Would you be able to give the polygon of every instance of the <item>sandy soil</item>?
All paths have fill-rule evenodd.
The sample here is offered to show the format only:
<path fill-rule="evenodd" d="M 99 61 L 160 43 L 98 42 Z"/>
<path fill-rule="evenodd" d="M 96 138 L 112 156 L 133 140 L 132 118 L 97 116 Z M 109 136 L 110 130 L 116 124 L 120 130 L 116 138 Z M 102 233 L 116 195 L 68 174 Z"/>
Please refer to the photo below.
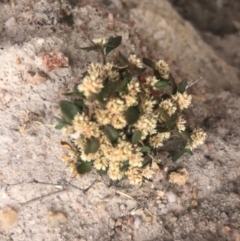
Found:
<path fill-rule="evenodd" d="M 224 90 L 227 77 L 231 75 L 228 86 L 234 86 L 239 81 L 233 67 L 217 56 L 210 46 L 206 45 L 196 31 L 175 12 L 166 1 L 162 1 L 160 10 L 146 9 L 144 3 L 138 6 L 136 1 L 114 1 L 92 2 L 94 8 L 87 5 L 86 1 L 52 1 L 48 0 L 34 1 L 25 1 L 18 3 L 11 1 L 0 1 L 0 8 L 0 122 L 0 207 L 1 211 L 12 209 L 19 213 L 16 222 L 0 228 L 0 240 L 7 241 L 66 241 L 103 240 L 125 241 L 129 240 L 138 241 L 196 241 L 200 240 L 213 241 L 240 241 L 240 181 L 239 138 L 240 134 L 239 117 L 240 96 Z M 190 119 L 193 124 L 203 128 L 208 133 L 207 144 L 196 150 L 194 156 L 185 156 L 175 164 L 162 155 L 162 170 L 153 182 L 146 182 L 142 188 L 131 187 L 127 181 L 116 183 L 110 182 L 108 178 L 100 176 L 94 171 L 82 176 L 72 179 L 68 170 L 60 160 L 63 151 L 58 141 L 63 138 L 59 132 L 53 128 L 54 116 L 59 115 L 58 101 L 64 98 L 61 93 L 72 88 L 86 68 L 87 63 L 98 58 L 96 54 L 87 54 L 79 48 L 88 44 L 92 37 L 123 35 L 123 51 L 129 53 L 140 47 L 139 54 L 149 54 L 153 57 L 159 56 L 167 58 L 168 49 L 176 61 L 171 62 L 174 73 L 182 76 L 189 76 L 190 69 L 195 77 L 199 74 L 205 74 L 203 82 L 191 89 L 194 98 Z M 40 56 L 54 50 L 59 50 L 69 57 L 70 67 L 46 72 Z M 150 18 L 160 16 L 163 21 L 157 21 L 162 24 L 167 41 L 161 40 L 161 44 L 157 40 L 162 32 L 155 32 L 154 26 L 144 31 L 144 25 L 148 20 L 140 17 L 144 8 Z M 190 177 L 186 185 L 180 186 L 168 182 L 168 173 L 179 168 L 187 168 Z M 27 77 L 29 71 L 36 73 L 42 70 L 46 75 L 46 80 L 36 84 L 31 83 Z M 74 22 L 62 23 L 59 15 L 60 9 L 70 9 L 73 15 Z M 111 10 L 122 23 L 117 21 L 114 29 L 109 28 L 109 16 L 106 9 Z M 186 39 L 189 46 L 187 50 L 183 52 Z M 0 215 L 3 225 L 7 216 Z M 6 26 L 6 20 L 14 18 Z M 14 219 L 16 212 L 10 212 Z M 170 49 L 172 43 L 177 44 Z M 165 16 L 161 11 L 164 7 Z M 215 83 L 219 88 L 213 88 Z"/>

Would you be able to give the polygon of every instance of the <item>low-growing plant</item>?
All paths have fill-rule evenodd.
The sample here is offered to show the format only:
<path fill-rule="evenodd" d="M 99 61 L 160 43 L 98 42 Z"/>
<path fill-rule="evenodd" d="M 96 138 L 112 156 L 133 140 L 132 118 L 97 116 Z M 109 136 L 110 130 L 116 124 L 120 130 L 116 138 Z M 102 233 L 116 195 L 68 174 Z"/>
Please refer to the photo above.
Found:
<path fill-rule="evenodd" d="M 115 62 L 107 62 L 108 54 L 120 45 L 122 37 L 118 36 L 107 39 L 93 39 L 93 46 L 81 48 L 88 51 L 97 51 L 102 57 L 102 63 L 91 63 L 84 74 L 81 83 L 75 86 L 74 92 L 66 93 L 72 101 L 64 100 L 60 102 L 60 106 L 62 114 L 62 119 L 57 118 L 58 122 L 56 128 L 61 130 L 70 140 L 71 144 L 61 141 L 62 146 L 68 149 L 68 154 L 63 156 L 62 160 L 68 163 L 74 175 L 78 174 L 84 174 L 94 167 L 102 174 L 106 173 L 113 180 L 120 180 L 127 176 L 131 184 L 141 185 L 144 179 L 152 179 L 154 174 L 158 169 L 158 164 L 156 158 L 159 148 L 163 148 L 165 143 L 170 139 L 181 138 L 185 147 L 171 157 L 174 162 L 185 153 L 192 154 L 192 150 L 204 143 L 206 134 L 200 129 L 190 130 L 184 112 L 190 105 L 193 96 L 186 93 L 188 82 L 184 80 L 177 84 L 174 79 L 166 62 L 162 60 L 155 62 L 147 58 L 139 59 L 133 54 L 128 57 L 119 52 Z"/>

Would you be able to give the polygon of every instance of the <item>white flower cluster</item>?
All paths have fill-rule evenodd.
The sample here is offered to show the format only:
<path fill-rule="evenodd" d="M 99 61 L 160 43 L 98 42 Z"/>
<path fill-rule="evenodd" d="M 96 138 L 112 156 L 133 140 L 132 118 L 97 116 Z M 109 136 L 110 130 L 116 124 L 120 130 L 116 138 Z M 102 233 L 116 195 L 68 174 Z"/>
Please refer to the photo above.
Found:
<path fill-rule="evenodd" d="M 105 65 L 103 65 L 99 63 L 91 63 L 91 64 L 88 68 L 88 73 L 84 78 L 82 82 L 78 87 L 79 92 L 83 92 L 86 97 L 89 97 L 100 92 L 104 86 L 104 82 L 107 78 L 111 81 L 117 81 L 120 77 L 119 73 L 116 71 L 112 70 L 113 66 L 113 64 L 112 63 L 108 63 Z"/>
<path fill-rule="evenodd" d="M 143 68 L 143 64 L 141 60 L 142 59 L 136 58 L 138 57 L 134 54 L 131 54 L 128 59 L 129 62 L 139 68 Z"/>
<path fill-rule="evenodd" d="M 105 38 L 96 38 L 98 39 L 94 39 L 92 40 L 95 45 L 97 45 L 104 46 L 107 42 Z"/>
<path fill-rule="evenodd" d="M 186 148 L 190 149 L 191 150 L 192 150 L 203 144 L 204 144 L 204 142 L 206 138 L 206 133 L 201 129 L 194 129 L 192 133 L 191 134 L 191 141 L 187 144 Z"/>
<path fill-rule="evenodd" d="M 99 102 L 96 96 L 109 82 L 113 85 L 121 83 L 122 72 L 118 71 L 114 67 L 113 63 L 99 64 L 101 63 L 93 63 L 88 67 L 87 74 L 79 85 L 78 90 L 83 93 L 87 111 L 77 114 L 72 121 L 72 125 L 62 129 L 63 133 L 70 138 L 75 145 L 76 149 L 69 148 L 70 154 L 62 157 L 63 161 L 67 162 L 73 173 L 76 174 L 76 164 L 79 158 L 85 162 L 93 162 L 93 166 L 98 170 L 106 171 L 109 177 L 113 180 L 120 180 L 125 177 L 129 178 L 130 183 L 136 185 L 141 185 L 144 179 L 152 179 L 159 166 L 152 160 L 152 164 L 143 164 L 147 155 L 140 148 L 145 146 L 151 150 L 163 146 L 165 141 L 171 137 L 172 133 L 181 132 L 186 131 L 186 120 L 179 113 L 184 109 L 188 108 L 191 103 L 192 96 L 185 93 L 177 93 L 166 98 L 162 99 L 151 93 L 160 91 L 156 88 L 156 84 L 159 80 L 154 76 L 146 76 L 143 81 L 135 77 L 131 77 L 126 84 L 124 91 L 112 92 L 104 98 L 104 103 Z M 200 129 L 195 129 L 191 134 L 191 141 L 188 142 L 186 148 L 192 150 L 205 142 L 206 134 Z M 168 79 L 170 72 L 168 64 L 163 59 L 155 63 L 155 68 L 163 79 Z M 138 110 L 140 115 L 133 125 L 128 125 L 129 121 L 126 116 L 130 106 Z M 85 152 L 87 144 L 92 137 L 98 141 L 99 147 L 96 151 L 91 153 Z M 106 132 L 105 126 L 114 128 L 118 135 L 117 141 L 112 144 Z M 143 62 L 134 55 L 130 55 L 128 59 L 129 62 L 139 68 L 143 68 Z M 93 39 L 94 44 L 102 46 L 106 45 L 106 40 L 102 39 Z M 140 132 L 141 134 L 136 145 L 131 139 L 136 132 Z M 165 123 L 174 117 L 173 130 Z"/>
<path fill-rule="evenodd" d="M 169 79 L 170 69 L 168 65 L 165 61 L 162 60 L 158 60 L 160 61 L 156 62 L 155 66 L 158 71 L 160 75 L 163 79 L 168 79 L 168 77 Z"/>

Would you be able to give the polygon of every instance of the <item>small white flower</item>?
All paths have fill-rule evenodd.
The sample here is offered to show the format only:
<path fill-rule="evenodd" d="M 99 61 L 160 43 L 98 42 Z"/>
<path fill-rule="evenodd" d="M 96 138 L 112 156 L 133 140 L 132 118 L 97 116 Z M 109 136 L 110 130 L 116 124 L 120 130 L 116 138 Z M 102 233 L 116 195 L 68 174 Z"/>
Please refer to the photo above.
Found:
<path fill-rule="evenodd" d="M 183 94 L 178 92 L 176 94 L 172 96 L 172 99 L 177 102 L 177 105 L 178 103 L 180 109 L 182 110 L 188 108 L 191 103 L 192 97 L 193 96 L 189 95 L 185 92 Z"/>
<path fill-rule="evenodd" d="M 102 46 L 107 43 L 106 39 L 104 38 L 97 38 L 92 40 L 95 45 L 99 45 Z"/>
<path fill-rule="evenodd" d="M 159 61 L 155 63 L 155 66 L 159 73 L 162 78 L 167 79 L 169 78 L 170 70 L 170 69 L 168 65 L 165 61 L 161 60 L 159 60 Z"/>
<path fill-rule="evenodd" d="M 206 138 L 206 133 L 201 129 L 194 129 L 192 133 L 191 134 L 191 139 L 193 140 L 189 142 L 186 147 L 187 148 L 191 150 L 195 149 L 196 148 L 200 145 L 204 144 L 204 142 Z"/>
<path fill-rule="evenodd" d="M 165 99 L 167 100 L 162 101 L 159 106 L 170 116 L 171 116 L 176 112 L 177 108 L 176 104 L 170 99 Z"/>
<path fill-rule="evenodd" d="M 142 59 L 136 58 L 138 57 L 134 54 L 131 54 L 128 59 L 129 62 L 134 65 L 138 67 L 139 68 L 143 68 L 143 64 L 141 60 Z"/>
<path fill-rule="evenodd" d="M 183 132 L 181 131 L 185 131 L 186 128 L 185 123 L 186 125 L 186 120 L 182 117 L 180 116 L 177 121 L 176 124 L 178 131 Z"/>

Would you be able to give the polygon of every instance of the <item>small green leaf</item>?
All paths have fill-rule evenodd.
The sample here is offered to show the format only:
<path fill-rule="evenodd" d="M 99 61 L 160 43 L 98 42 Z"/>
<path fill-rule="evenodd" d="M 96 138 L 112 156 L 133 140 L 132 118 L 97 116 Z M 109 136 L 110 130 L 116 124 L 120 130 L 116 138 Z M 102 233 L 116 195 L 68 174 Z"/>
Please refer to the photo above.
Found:
<path fill-rule="evenodd" d="M 190 133 L 187 131 L 181 131 L 183 132 L 179 132 L 184 138 L 190 141 L 192 140 L 191 137 Z"/>
<path fill-rule="evenodd" d="M 125 64 L 129 64 L 129 62 L 127 58 L 119 51 L 118 53 L 119 55 L 120 60 Z"/>
<path fill-rule="evenodd" d="M 94 137 L 92 137 L 88 139 L 87 140 L 84 152 L 85 152 L 86 155 L 92 153 L 96 153 L 98 150 L 100 146 L 100 143 L 98 139 Z"/>
<path fill-rule="evenodd" d="M 144 152 L 148 152 L 152 149 L 150 147 L 146 146 L 142 146 L 140 150 L 141 152 L 146 153 Z"/>
<path fill-rule="evenodd" d="M 120 171 L 124 172 L 127 171 L 128 167 L 129 169 L 129 161 L 127 160 L 128 161 L 124 161 L 122 164 L 122 168 L 121 166 Z"/>
<path fill-rule="evenodd" d="M 166 122 L 167 127 L 169 130 L 173 130 L 175 126 L 175 121 L 169 120 Z"/>
<path fill-rule="evenodd" d="M 177 114 L 176 113 L 172 115 L 169 120 L 166 121 L 166 125 L 169 130 L 173 130 L 174 129 L 177 118 Z"/>
<path fill-rule="evenodd" d="M 155 62 L 154 62 L 151 60 L 147 58 L 143 58 L 142 60 L 144 64 L 148 66 L 153 69 L 155 69 Z"/>
<path fill-rule="evenodd" d="M 186 149 L 184 149 L 180 151 L 175 155 L 172 157 L 172 161 L 174 162 L 178 160 L 180 157 L 186 153 L 192 154 L 191 150 L 184 148 Z"/>
<path fill-rule="evenodd" d="M 71 123 L 74 118 L 75 115 L 80 112 L 80 110 L 74 103 L 67 101 L 60 101 L 60 107 L 62 114 L 64 118 L 65 119 Z"/>
<path fill-rule="evenodd" d="M 142 164 L 142 168 L 151 163 L 152 162 L 152 158 L 148 156 L 146 156 L 145 155 L 144 160 Z"/>
<path fill-rule="evenodd" d="M 83 93 L 77 91 L 75 92 L 63 93 L 63 95 L 72 97 L 83 98 L 84 97 Z"/>
<path fill-rule="evenodd" d="M 158 81 L 155 85 L 155 87 L 159 89 L 163 89 L 169 87 L 170 86 L 168 81 Z"/>
<path fill-rule="evenodd" d="M 54 118 L 58 121 L 58 123 L 55 127 L 55 129 L 59 129 L 57 130 L 63 129 L 61 128 L 68 126 L 66 125 L 70 125 L 68 123 L 64 121 L 57 117 Z"/>
<path fill-rule="evenodd" d="M 85 108 L 86 106 L 83 100 L 81 99 L 76 99 L 78 100 L 74 100 L 74 104 L 81 110 Z"/>
<path fill-rule="evenodd" d="M 77 166 L 77 172 L 80 174 L 84 174 L 90 171 L 92 166 L 92 162 L 84 162 L 80 164 Z"/>
<path fill-rule="evenodd" d="M 116 87 L 116 89 L 118 92 L 122 92 L 126 91 L 128 83 L 129 83 L 130 79 L 130 77 L 131 77 L 127 71 L 124 71 L 123 75 L 122 73 L 123 79 L 120 80 L 115 83 Z"/>
<path fill-rule="evenodd" d="M 100 169 L 102 170 L 97 170 L 97 172 L 101 175 L 106 175 L 108 170 L 109 169 L 104 170 Z"/>
<path fill-rule="evenodd" d="M 177 93 L 177 85 L 174 78 L 172 74 L 170 72 L 169 78 L 172 88 L 172 93 L 173 95 Z"/>
<path fill-rule="evenodd" d="M 184 93 L 186 89 L 187 85 L 187 80 L 183 80 L 178 84 L 177 89 L 177 91 L 181 93 Z"/>
<path fill-rule="evenodd" d="M 136 106 L 132 106 L 128 108 L 125 115 L 127 122 L 130 125 L 132 125 L 137 122 L 140 116 L 140 112 L 138 108 Z"/>
<path fill-rule="evenodd" d="M 86 50 L 88 52 L 92 51 L 101 52 L 102 48 L 100 47 L 102 46 L 96 45 L 87 47 L 82 47 L 79 49 Z"/>
<path fill-rule="evenodd" d="M 109 53 L 120 45 L 122 40 L 122 36 L 119 36 L 115 37 L 110 37 L 108 40 L 107 44 L 105 45 L 106 49 L 106 55 L 110 54 Z"/>
<path fill-rule="evenodd" d="M 105 133 L 111 143 L 113 144 L 117 142 L 119 135 L 118 131 L 113 127 L 110 125 L 106 125 L 105 128 Z"/>
<path fill-rule="evenodd" d="M 137 130 L 133 133 L 131 141 L 133 145 L 138 143 L 140 140 L 142 135 L 141 131 Z"/>

